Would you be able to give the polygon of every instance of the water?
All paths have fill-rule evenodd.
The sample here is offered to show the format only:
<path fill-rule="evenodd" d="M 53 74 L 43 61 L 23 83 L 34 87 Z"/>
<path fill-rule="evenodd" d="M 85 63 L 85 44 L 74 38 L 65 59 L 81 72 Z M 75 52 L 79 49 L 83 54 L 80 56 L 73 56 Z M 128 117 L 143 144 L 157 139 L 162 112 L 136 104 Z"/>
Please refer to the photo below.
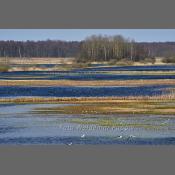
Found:
<path fill-rule="evenodd" d="M 110 67 L 112 66 L 100 67 L 96 67 L 83 69 L 83 71 L 117 71 L 117 70 L 122 71 L 175 71 L 175 65 L 151 65 L 149 66 L 114 66 Z M 80 68 L 79 70 L 76 71 L 82 71 Z"/>
<path fill-rule="evenodd" d="M 48 71 L 50 72 L 44 71 L 26 71 L 6 72 L 0 72 L 0 80 L 51 80 L 139 80 L 143 79 L 147 80 L 152 79 L 175 79 L 175 75 L 123 75 L 122 73 L 117 75 L 118 74 L 112 74 L 112 70 L 113 71 L 175 71 L 175 65 L 163 65 L 161 66 L 122 66 L 102 67 L 97 67 L 99 66 L 89 68 L 70 70 L 72 71 Z M 49 65 L 44 65 L 49 68 L 49 67 L 53 66 L 48 64 Z M 107 74 L 107 72 L 111 72 L 110 74 Z"/>
<path fill-rule="evenodd" d="M 67 86 L 63 87 L 35 87 L 15 86 L 0 86 L 0 97 L 15 97 L 25 96 L 29 96 L 56 97 L 97 97 L 118 96 L 148 96 L 160 95 L 165 93 L 165 88 L 172 87 L 174 86 L 160 85 L 155 85 L 153 86 L 144 86 L 126 87 L 128 86 L 120 87 L 71 87 Z"/>
<path fill-rule="evenodd" d="M 41 72 L 37 71 L 35 72 L 31 71 L 29 72 L 25 72 L 21 71 L 23 72 L 12 72 L 0 73 L 0 80 L 88 80 L 86 81 L 95 80 L 139 80 L 164 79 L 175 79 L 175 75 L 135 75 L 109 74 L 102 73 L 84 72 L 74 73 L 76 72 Z"/>
<path fill-rule="evenodd" d="M 172 116 L 168 116 L 164 117 L 160 116 L 154 116 L 112 115 L 105 116 L 105 115 L 96 116 L 94 115 L 63 115 L 59 114 L 55 115 L 36 114 L 32 113 L 33 109 L 40 107 L 40 108 L 60 106 L 59 104 L 31 104 L 26 105 L 21 105 L 5 106 L 0 106 L 1 111 L 0 109 L 0 144 L 63 144 L 65 145 L 76 144 L 132 144 L 136 145 L 149 144 L 157 145 L 175 144 L 175 118 Z M 122 127 L 106 126 L 102 126 L 97 122 L 102 119 L 105 120 L 111 120 L 115 123 L 125 124 Z M 85 124 L 86 121 L 96 121 L 98 124 Z M 134 127 L 134 124 L 140 124 L 140 127 Z M 156 128 L 163 123 L 165 124 L 160 128 Z M 133 124 L 133 126 L 128 127 L 127 124 Z M 77 120 L 82 122 L 75 123 Z M 149 129 L 145 128 L 149 125 Z M 150 128 L 151 125 L 154 128 Z"/>
<path fill-rule="evenodd" d="M 116 144 L 139 145 L 175 145 L 175 115 L 166 115 L 162 116 L 158 115 L 138 115 L 134 114 L 120 115 L 79 115 L 53 114 L 36 113 L 36 108 L 43 108 L 43 110 L 47 107 L 56 107 L 64 104 L 28 104 L 24 105 L 10 104 L 0 104 L 0 144 L 61 144 L 65 145 L 84 144 Z M 160 95 L 168 92 L 164 90 L 175 86 L 160 85 L 134 86 L 130 87 L 126 86 L 118 87 L 68 87 L 50 87 L 4 86 L 0 86 L 0 98 L 13 98 L 25 96 L 30 97 L 34 96 L 51 97 L 79 97 L 124 96 L 149 96 Z M 104 71 L 126 70 L 133 71 L 175 71 L 175 66 L 116 66 L 114 67 L 95 67 L 84 69 L 80 69 L 69 71 L 45 72 L 47 71 L 14 72 L 0 73 L 0 80 L 6 79 L 7 80 L 13 79 L 14 80 L 28 80 L 32 79 L 39 80 L 55 80 L 59 79 L 74 80 L 115 80 L 156 79 L 175 79 L 175 75 L 125 75 L 105 74 Z M 114 124 L 113 126 L 107 125 L 105 126 L 101 124 L 101 120 L 109 121 Z M 120 123 L 120 127 L 116 124 Z"/>

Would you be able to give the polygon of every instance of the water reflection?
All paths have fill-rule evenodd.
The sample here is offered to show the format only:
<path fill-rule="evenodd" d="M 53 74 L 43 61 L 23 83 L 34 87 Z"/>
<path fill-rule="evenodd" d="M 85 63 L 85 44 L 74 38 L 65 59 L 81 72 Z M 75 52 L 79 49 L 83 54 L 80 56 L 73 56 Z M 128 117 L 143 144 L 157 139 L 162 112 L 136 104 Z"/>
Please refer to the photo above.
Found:
<path fill-rule="evenodd" d="M 65 144 L 69 145 L 70 143 L 75 144 L 175 144 L 175 121 L 174 116 L 154 116 L 150 115 L 145 116 L 141 115 L 103 115 L 99 116 L 93 115 L 66 115 L 56 114 L 52 115 L 38 114 L 33 114 L 32 110 L 37 107 L 44 108 L 50 106 L 58 106 L 58 104 L 33 104 L 31 105 L 18 105 L 10 106 L 6 105 L 6 107 L 0 105 L 0 143 L 3 144 Z M 111 120 L 115 123 L 120 123 L 120 126 L 115 125 L 113 126 L 107 126 L 101 125 L 100 120 Z M 97 124 L 87 124 L 87 121 L 95 122 Z"/>

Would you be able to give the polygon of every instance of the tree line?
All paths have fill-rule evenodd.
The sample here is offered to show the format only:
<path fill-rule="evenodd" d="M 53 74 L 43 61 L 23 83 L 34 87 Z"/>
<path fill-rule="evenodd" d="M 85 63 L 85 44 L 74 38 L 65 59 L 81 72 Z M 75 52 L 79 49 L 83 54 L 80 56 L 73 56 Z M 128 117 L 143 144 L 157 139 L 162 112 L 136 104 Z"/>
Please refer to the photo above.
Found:
<path fill-rule="evenodd" d="M 0 57 L 21 57 L 19 58 L 28 57 L 75 57 L 79 59 L 77 60 L 84 61 L 106 61 L 115 60 L 117 61 L 125 58 L 133 61 L 137 61 L 142 60 L 147 57 L 150 58 L 158 56 L 163 57 L 169 57 L 175 55 L 175 42 L 165 42 L 139 43 L 134 41 L 134 39 L 129 39 L 124 37 L 120 35 L 111 36 L 101 35 L 93 35 L 88 37 L 84 40 L 80 42 L 78 41 L 62 41 L 58 40 L 36 41 L 0 41 Z"/>
<path fill-rule="evenodd" d="M 46 41 L 4 41 L 0 41 L 0 57 L 44 57 L 71 57 L 76 55 L 79 50 L 80 43 L 75 41 L 70 42 L 62 41 L 58 41 L 48 40 Z"/>

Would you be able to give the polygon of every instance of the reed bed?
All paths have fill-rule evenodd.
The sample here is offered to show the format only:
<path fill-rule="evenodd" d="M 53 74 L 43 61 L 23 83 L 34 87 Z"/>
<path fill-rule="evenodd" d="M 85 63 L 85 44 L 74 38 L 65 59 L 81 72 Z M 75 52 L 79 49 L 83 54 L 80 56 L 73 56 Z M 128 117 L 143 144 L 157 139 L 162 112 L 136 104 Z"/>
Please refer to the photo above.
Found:
<path fill-rule="evenodd" d="M 142 114 L 147 115 L 145 114 L 154 115 L 175 115 L 175 96 L 173 95 L 161 95 L 163 96 L 150 97 L 146 97 L 138 96 L 140 97 L 119 98 L 100 98 L 94 99 L 96 98 L 91 98 L 69 99 L 65 99 L 68 101 L 62 101 L 58 103 L 75 104 L 77 105 L 60 106 L 56 107 L 36 108 L 32 111 L 35 113 L 42 114 L 56 114 L 54 115 L 61 114 L 106 114 L 104 115 L 113 114 Z"/>
<path fill-rule="evenodd" d="M 114 96 L 116 97 L 30 97 L 4 98 L 0 98 L 0 103 L 89 103 L 87 102 L 91 103 L 112 102 L 116 102 L 121 101 L 125 102 L 132 101 L 150 101 L 150 100 L 167 102 L 168 101 L 175 101 L 175 94 L 173 93 L 169 94 L 167 94 L 151 96 L 134 96 L 118 97 Z"/>
<path fill-rule="evenodd" d="M 156 85 L 175 85 L 175 80 L 169 79 L 159 79 L 155 80 L 97 80 L 91 81 L 93 80 L 87 81 L 83 81 L 85 80 L 80 81 L 76 80 L 0 80 L 0 86 L 137 86 Z"/>

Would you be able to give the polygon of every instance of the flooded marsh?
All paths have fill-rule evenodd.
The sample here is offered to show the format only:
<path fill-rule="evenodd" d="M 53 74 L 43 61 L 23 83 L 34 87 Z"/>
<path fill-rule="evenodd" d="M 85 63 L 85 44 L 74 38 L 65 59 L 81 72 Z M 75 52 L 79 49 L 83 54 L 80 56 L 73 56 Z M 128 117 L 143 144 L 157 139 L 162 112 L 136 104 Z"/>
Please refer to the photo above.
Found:
<path fill-rule="evenodd" d="M 99 66 L 95 66 L 88 68 L 77 69 L 66 71 L 25 71 L 0 73 L 0 144 L 61 144 L 65 145 L 90 144 L 116 144 L 139 145 L 175 145 L 175 97 L 174 93 L 175 83 L 175 66 L 171 65 L 169 66 L 113 66 L 109 67 Z M 54 65 L 47 65 L 51 67 Z"/>

